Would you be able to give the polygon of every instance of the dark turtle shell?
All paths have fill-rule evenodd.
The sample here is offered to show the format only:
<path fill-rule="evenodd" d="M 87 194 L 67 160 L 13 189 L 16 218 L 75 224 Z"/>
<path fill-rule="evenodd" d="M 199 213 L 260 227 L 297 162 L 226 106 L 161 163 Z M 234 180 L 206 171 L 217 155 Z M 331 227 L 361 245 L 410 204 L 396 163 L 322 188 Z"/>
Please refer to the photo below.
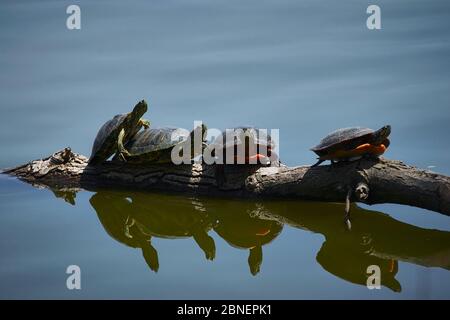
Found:
<path fill-rule="evenodd" d="M 93 145 L 91 155 L 89 162 L 91 164 L 97 164 L 107 160 L 112 155 L 117 151 L 117 140 L 119 133 L 122 129 L 125 129 L 125 133 L 124 144 L 139 131 L 141 127 L 140 120 L 142 116 L 147 110 L 147 103 L 142 99 L 134 108 L 132 112 L 125 114 L 117 115 L 103 125 L 98 132 Z"/>
<path fill-rule="evenodd" d="M 191 132 L 184 129 L 171 127 L 153 128 L 137 133 L 125 146 L 129 153 L 130 154 L 125 157 L 128 162 L 141 163 L 167 163 L 171 162 L 171 152 L 174 147 L 191 140 L 190 137 L 194 135 L 194 130 L 202 130 L 202 141 L 206 134 L 206 126 L 202 124 Z"/>
<path fill-rule="evenodd" d="M 332 150 L 344 149 L 346 150 L 355 148 L 361 144 L 370 142 L 372 139 L 375 131 L 369 128 L 357 127 L 350 127 L 336 130 L 332 132 L 322 139 L 319 144 L 310 149 L 319 155 L 323 155 L 326 154 Z"/>
<path fill-rule="evenodd" d="M 190 134 L 189 131 L 183 129 L 170 127 L 165 127 L 161 128 L 151 128 L 141 132 L 137 133 L 129 142 L 126 146 L 126 149 L 133 155 L 156 152 L 173 148 L 174 146 L 187 140 Z"/>
<path fill-rule="evenodd" d="M 225 130 L 208 145 L 205 152 L 216 158 L 217 163 L 221 164 L 226 162 L 230 164 L 233 163 L 247 163 L 248 160 L 258 154 L 264 156 L 261 158 L 257 158 L 255 163 L 264 164 L 276 163 L 278 160 L 278 156 L 274 151 L 276 145 L 269 133 L 265 130 L 260 129 L 248 126 Z M 235 157 L 232 163 L 227 157 L 232 154 Z M 216 152 L 216 150 L 220 150 L 224 150 L 222 154 Z M 245 152 L 241 156 L 239 152 Z M 238 149 L 242 147 L 244 149 Z"/>
<path fill-rule="evenodd" d="M 228 129 L 222 132 L 210 145 L 211 147 L 220 148 L 228 148 L 245 143 L 246 138 L 252 141 L 256 145 L 261 145 L 269 147 L 274 150 L 275 144 L 272 140 L 271 136 L 268 134 L 267 130 L 262 130 L 254 127 L 248 126 L 242 126 L 231 129 Z"/>

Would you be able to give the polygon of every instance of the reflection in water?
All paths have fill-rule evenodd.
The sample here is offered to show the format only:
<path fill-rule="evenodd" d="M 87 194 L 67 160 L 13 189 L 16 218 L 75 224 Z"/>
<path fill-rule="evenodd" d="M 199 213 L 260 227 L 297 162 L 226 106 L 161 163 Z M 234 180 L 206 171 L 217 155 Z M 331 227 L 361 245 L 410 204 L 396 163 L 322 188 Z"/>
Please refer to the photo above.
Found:
<path fill-rule="evenodd" d="M 222 199 L 193 199 L 170 195 L 138 193 L 110 192 L 98 192 L 89 199 L 101 222 L 108 234 L 118 241 L 128 246 L 141 249 L 144 259 L 152 270 L 157 271 L 159 267 L 158 253 L 151 241 L 153 237 L 165 238 L 169 239 L 191 237 L 203 252 L 206 259 L 213 260 L 216 254 L 214 239 L 208 233 L 214 231 L 234 248 L 249 250 L 248 262 L 251 274 L 255 275 L 259 272 L 263 259 L 263 246 L 274 240 L 281 232 L 285 224 L 295 228 L 307 230 L 324 235 L 325 240 L 317 255 L 317 262 L 327 271 L 340 278 L 356 284 L 365 285 L 368 277 L 367 266 L 378 265 L 381 270 L 381 284 L 395 291 L 401 291 L 401 285 L 395 277 L 398 271 L 398 261 L 404 261 L 424 266 L 450 269 L 450 232 L 424 229 L 397 221 L 383 213 L 362 209 L 354 205 L 352 211 L 354 225 L 351 231 L 346 230 L 342 224 L 342 204 L 284 201 L 257 202 Z"/>
<path fill-rule="evenodd" d="M 171 201 L 168 207 L 168 199 L 164 196 L 158 196 L 135 193 L 131 195 L 113 193 L 99 192 L 90 199 L 91 204 L 95 209 L 102 224 L 108 233 L 117 240 L 129 246 L 141 249 L 145 260 L 152 270 L 157 271 L 159 267 L 157 250 L 151 244 L 152 237 L 171 238 L 193 237 L 197 244 L 204 252 L 206 259 L 213 260 L 215 256 L 215 241 L 206 233 L 212 228 L 212 221 L 204 209 L 189 202 L 187 206 L 184 201 Z"/>
<path fill-rule="evenodd" d="M 424 266 L 450 269 L 450 232 L 425 229 L 400 222 L 383 213 L 362 209 L 354 205 L 352 209 L 352 215 L 354 223 L 350 232 L 339 226 L 340 221 L 339 210 L 343 210 L 341 204 L 326 204 L 304 203 L 300 206 L 293 202 L 286 203 L 278 213 L 276 208 L 270 208 L 271 213 L 277 216 L 291 226 L 323 234 L 326 238 L 317 256 L 318 263 L 327 271 L 341 278 L 354 283 L 365 285 L 367 277 L 366 268 L 370 265 L 378 265 L 381 270 L 381 277 L 383 285 L 395 291 L 401 291 L 401 286 L 395 278 L 398 269 L 398 261 L 409 262 Z"/>
<path fill-rule="evenodd" d="M 75 205 L 76 192 L 75 191 L 65 190 L 52 190 L 56 198 L 61 198 L 66 202 L 72 205 Z"/>
<path fill-rule="evenodd" d="M 245 249 L 249 251 L 248 263 L 250 268 L 250 272 L 255 275 L 259 272 L 263 257 L 263 253 L 262 246 L 269 243 L 279 235 L 284 225 L 278 221 L 264 219 L 258 216 L 260 206 L 253 203 L 231 202 L 227 202 L 223 201 L 217 206 L 210 208 L 209 212 L 217 218 L 217 225 L 214 229 L 216 233 L 229 243 L 233 247 Z"/>

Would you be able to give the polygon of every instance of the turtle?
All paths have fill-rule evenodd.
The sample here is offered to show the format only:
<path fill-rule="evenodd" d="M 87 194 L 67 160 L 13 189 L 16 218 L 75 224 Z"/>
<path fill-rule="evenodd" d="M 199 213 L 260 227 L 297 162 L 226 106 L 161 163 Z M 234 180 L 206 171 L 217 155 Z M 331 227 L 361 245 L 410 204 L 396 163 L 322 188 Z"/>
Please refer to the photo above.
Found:
<path fill-rule="evenodd" d="M 360 159 L 363 157 L 372 157 L 377 158 L 384 153 L 391 143 L 388 138 L 391 132 L 391 125 L 386 125 L 375 131 L 372 129 L 360 127 L 352 127 L 339 129 L 331 133 L 321 140 L 319 144 L 311 149 L 319 156 L 318 161 L 310 167 L 315 167 L 329 159 L 333 164 L 338 161 L 353 160 Z M 348 229 L 351 229 L 350 216 L 350 200 L 352 193 L 352 188 L 349 187 L 345 199 L 345 222 Z"/>
<path fill-rule="evenodd" d="M 271 137 L 266 130 L 262 130 L 251 126 L 242 126 L 231 129 L 228 129 L 224 131 L 209 144 L 206 151 L 214 157 L 216 158 L 215 164 L 261 164 L 266 165 L 270 164 L 272 156 L 276 156 L 273 152 L 275 145 Z M 217 150 L 222 150 L 222 154 L 216 153 Z"/>
<path fill-rule="evenodd" d="M 334 131 L 322 139 L 319 144 L 310 150 L 314 152 L 319 156 L 318 161 L 311 167 L 316 167 L 326 160 L 330 160 L 333 163 L 344 160 L 355 160 L 365 156 L 373 157 L 377 157 L 383 154 L 389 146 L 390 142 L 388 138 L 391 132 L 391 125 L 386 125 L 375 131 L 369 128 L 357 127 L 342 128 Z"/>
<path fill-rule="evenodd" d="M 171 127 L 151 128 L 137 133 L 125 146 L 121 145 L 123 131 L 119 135 L 119 153 L 123 155 L 123 161 L 139 164 L 147 163 L 156 164 L 174 163 L 179 164 L 172 156 L 172 152 L 178 152 L 179 160 L 191 160 L 202 153 L 205 146 L 205 142 L 207 129 L 206 125 L 202 124 L 190 132 L 184 129 Z M 200 148 L 196 148 L 196 136 L 201 137 L 201 143 Z M 183 156 L 183 151 L 187 149 L 191 151 L 189 158 Z"/>
<path fill-rule="evenodd" d="M 231 169 L 229 165 L 241 164 L 252 165 L 246 169 L 254 170 L 259 166 L 279 165 L 278 158 L 274 151 L 275 144 L 271 137 L 266 130 L 262 130 L 251 126 L 242 126 L 230 129 L 224 131 L 209 144 L 206 149 L 204 155 L 204 159 L 208 159 L 209 155 L 214 159 L 216 180 L 219 186 L 225 184 L 225 172 L 226 168 Z"/>
<path fill-rule="evenodd" d="M 147 111 L 147 103 L 143 100 L 138 102 L 134 108 L 130 113 L 116 115 L 102 126 L 98 132 L 93 145 L 91 155 L 89 160 L 89 164 L 94 165 L 101 163 L 105 161 L 118 150 L 118 145 L 125 143 L 137 133 L 142 127 L 149 128 L 150 124 L 148 120 L 141 119 L 142 115 Z"/>

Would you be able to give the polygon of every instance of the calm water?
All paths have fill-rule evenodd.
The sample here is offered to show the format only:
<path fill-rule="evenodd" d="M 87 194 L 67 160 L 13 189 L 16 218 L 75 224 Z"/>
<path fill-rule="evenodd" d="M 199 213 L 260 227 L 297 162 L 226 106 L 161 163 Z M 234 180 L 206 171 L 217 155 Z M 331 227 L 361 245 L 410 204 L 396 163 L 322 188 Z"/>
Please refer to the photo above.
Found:
<path fill-rule="evenodd" d="M 315 158 L 308 149 L 328 132 L 339 127 L 361 125 L 376 128 L 388 123 L 393 127 L 391 146 L 385 156 L 450 175 L 450 110 L 450 3 L 446 1 L 404 1 L 376 1 L 382 10 L 382 31 L 368 31 L 365 25 L 367 1 L 299 1 L 167 1 L 163 2 L 77 1 L 82 11 L 82 30 L 67 31 L 65 9 L 72 1 L 0 1 L 0 168 L 17 165 L 69 146 L 76 152 L 88 155 L 98 127 L 111 116 L 127 111 L 143 97 L 151 104 L 147 116 L 157 126 L 171 125 L 191 128 L 194 120 L 203 120 L 209 127 L 226 128 L 244 124 L 280 129 L 280 160 L 289 165 L 313 163 Z M 0 298 L 431 298 L 450 298 L 450 218 L 429 211 L 395 204 L 353 207 L 353 231 L 346 232 L 342 223 L 343 204 L 288 202 L 254 202 L 126 192 L 78 192 L 74 206 L 49 191 L 36 189 L 9 177 L 0 176 Z M 373 263 L 382 267 L 382 290 L 368 290 L 365 285 L 365 268 Z M 67 291 L 65 268 L 74 263 L 82 269 L 82 291 Z"/>

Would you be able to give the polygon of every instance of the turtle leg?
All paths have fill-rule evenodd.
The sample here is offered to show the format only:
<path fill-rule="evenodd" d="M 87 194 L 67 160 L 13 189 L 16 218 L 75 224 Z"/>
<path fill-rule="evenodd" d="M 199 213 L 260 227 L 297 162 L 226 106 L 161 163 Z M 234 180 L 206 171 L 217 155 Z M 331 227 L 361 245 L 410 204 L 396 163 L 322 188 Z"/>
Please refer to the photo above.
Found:
<path fill-rule="evenodd" d="M 360 158 L 360 159 L 357 160 L 357 168 L 360 169 L 361 169 L 361 162 L 364 160 L 377 160 L 378 158 L 378 157 L 372 154 L 368 153 L 367 154 L 363 154 Z"/>
<path fill-rule="evenodd" d="M 147 240 L 149 241 L 142 241 L 141 240 L 140 245 L 144 259 L 152 271 L 157 272 L 158 272 L 159 268 L 159 262 L 158 253 L 151 243 L 151 239 Z"/>
<path fill-rule="evenodd" d="M 257 245 L 249 250 L 248 264 L 249 264 L 250 271 L 253 276 L 257 275 L 259 273 L 263 258 L 263 254 L 261 245 Z"/>
<path fill-rule="evenodd" d="M 131 156 L 131 155 L 126 149 L 123 144 L 123 142 L 125 135 L 125 131 L 123 128 L 118 135 L 117 144 L 117 148 L 118 158 L 123 161 L 126 162 L 126 157 L 124 156 Z"/>
<path fill-rule="evenodd" d="M 133 238 L 133 236 L 130 231 L 130 229 L 135 223 L 135 219 L 129 216 L 127 216 L 124 226 L 124 233 L 127 238 Z"/>
<path fill-rule="evenodd" d="M 340 162 L 333 160 L 330 159 L 330 165 L 328 167 L 328 171 L 329 173 L 332 169 L 333 170 L 334 167 L 338 165 L 337 164 Z"/>
<path fill-rule="evenodd" d="M 380 161 L 380 156 L 372 154 L 373 153 L 368 153 L 364 155 L 363 154 L 362 159 L 374 160 L 375 161 Z"/>
<path fill-rule="evenodd" d="M 326 160 L 321 160 L 319 157 L 319 159 L 316 163 L 311 166 L 311 169 L 313 167 L 317 167 L 318 166 L 323 162 Z"/>
<path fill-rule="evenodd" d="M 205 230 L 198 230 L 193 236 L 194 239 L 197 244 L 203 251 L 207 260 L 214 260 L 216 252 L 216 248 L 214 240 L 211 236 L 209 236 Z"/>
<path fill-rule="evenodd" d="M 136 241 L 139 248 L 141 248 L 144 259 L 149 267 L 152 271 L 157 272 L 159 268 L 159 264 L 158 253 L 156 249 L 152 246 L 151 241 L 151 237 L 147 238 L 142 232 L 138 225 L 136 223 L 135 219 L 128 216 L 125 225 L 124 232 L 125 236 Z"/>
<path fill-rule="evenodd" d="M 346 224 L 348 230 L 351 230 L 350 213 L 350 200 L 351 194 L 352 192 L 350 188 L 349 189 L 346 196 L 345 203 L 345 213 L 344 220 Z"/>
<path fill-rule="evenodd" d="M 148 129 L 150 126 L 150 121 L 141 118 L 139 121 L 139 125 L 145 127 L 143 128 Z"/>

